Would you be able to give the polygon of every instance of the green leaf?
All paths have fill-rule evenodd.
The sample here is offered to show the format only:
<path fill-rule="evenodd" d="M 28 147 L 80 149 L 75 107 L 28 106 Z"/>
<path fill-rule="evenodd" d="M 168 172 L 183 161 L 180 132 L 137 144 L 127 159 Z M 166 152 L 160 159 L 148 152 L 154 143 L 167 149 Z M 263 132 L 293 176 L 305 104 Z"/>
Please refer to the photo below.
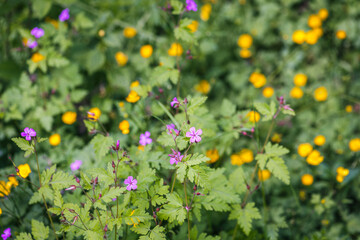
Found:
<path fill-rule="evenodd" d="M 52 176 L 55 173 L 56 169 L 56 164 L 51 167 L 52 168 L 46 169 L 44 170 L 41 175 L 41 180 L 43 185 L 44 185 L 49 183 Z"/>
<path fill-rule="evenodd" d="M 186 211 L 183 205 L 182 199 L 180 197 L 176 192 L 167 195 L 168 202 L 169 203 L 164 206 L 164 208 L 159 211 L 158 215 L 160 219 L 167 220 L 171 223 L 177 220 L 179 224 L 183 223 L 186 217 Z"/>
<path fill-rule="evenodd" d="M 157 102 L 162 109 L 164 110 L 167 115 L 176 126 L 177 130 L 178 128 L 179 130 L 180 126 L 179 124 L 173 116 L 163 104 L 159 101 L 157 101 Z"/>
<path fill-rule="evenodd" d="M 171 0 L 170 5 L 171 3 L 171 8 L 172 6 L 173 10 L 172 14 L 178 15 L 182 13 L 183 9 L 183 3 L 182 3 L 179 1 L 175 0 Z"/>
<path fill-rule="evenodd" d="M 269 141 L 265 147 L 265 153 L 271 156 L 281 156 L 286 154 L 289 153 L 289 150 L 284 147 L 277 144 L 272 145 Z"/>
<path fill-rule="evenodd" d="M 48 13 L 51 8 L 52 4 L 52 1 L 50 0 L 34 0 L 32 4 L 32 9 L 34 13 L 35 16 L 40 19 L 41 18 L 42 18 Z"/>
<path fill-rule="evenodd" d="M 76 15 L 76 20 L 75 18 L 74 26 L 77 28 L 87 29 L 88 28 L 92 28 L 94 24 L 90 19 L 91 18 L 86 17 L 85 13 L 84 12 L 80 12 L 80 13 Z"/>
<path fill-rule="evenodd" d="M 125 191 L 125 187 L 121 187 L 123 188 L 112 188 L 105 194 L 101 197 L 101 200 L 105 202 L 106 203 L 108 203 L 112 201 L 112 199 L 117 197 L 121 195 L 120 194 L 124 192 Z"/>
<path fill-rule="evenodd" d="M 59 171 L 54 174 L 53 175 L 52 180 L 49 182 L 54 190 L 61 190 L 65 188 L 67 188 L 71 185 L 75 185 L 76 183 L 74 176 L 70 175 L 67 173 L 60 171 Z"/>
<path fill-rule="evenodd" d="M 260 169 L 264 170 L 268 159 L 268 155 L 266 154 L 258 153 L 255 158 L 258 162 Z"/>
<path fill-rule="evenodd" d="M 103 239 L 103 235 L 99 232 L 94 231 L 90 230 L 87 230 L 83 232 L 83 234 L 85 238 L 85 239 L 90 240 L 98 240 Z"/>
<path fill-rule="evenodd" d="M 149 236 L 151 240 L 166 240 L 165 229 L 165 228 L 158 225 L 153 229 L 151 230 L 150 235 L 151 236 Z"/>
<path fill-rule="evenodd" d="M 236 219 L 246 235 L 249 235 L 250 232 L 252 227 L 252 220 L 255 219 L 261 219 L 261 216 L 258 209 L 256 208 L 254 202 L 249 202 L 251 203 L 247 203 L 245 207 L 243 208 L 242 209 L 240 205 L 235 205 L 232 211 L 229 216 L 229 219 Z"/>
<path fill-rule="evenodd" d="M 271 157 L 268 162 L 267 165 L 267 167 L 272 174 L 276 177 L 282 181 L 286 184 L 290 184 L 290 175 L 287 167 L 283 159 L 279 157 Z"/>
<path fill-rule="evenodd" d="M 85 120 L 83 121 L 88 131 L 89 132 L 95 129 L 95 122 L 89 121 L 90 120 Z"/>
<path fill-rule="evenodd" d="M 164 84 L 170 79 L 173 83 L 174 84 L 176 84 L 179 78 L 179 71 L 176 69 L 169 68 L 164 66 L 157 66 L 153 71 L 150 77 L 151 85 L 153 85 L 160 86 Z"/>
<path fill-rule="evenodd" d="M 40 143 L 45 141 L 49 139 L 47 138 L 43 138 L 39 137 L 41 138 L 37 138 L 37 142 Z"/>
<path fill-rule="evenodd" d="M 94 178 L 98 177 L 98 180 L 105 183 L 105 185 L 109 185 L 113 183 L 114 181 L 114 176 L 110 175 L 104 168 L 95 168 L 87 170 L 87 172 L 90 176 Z"/>
<path fill-rule="evenodd" d="M 222 104 L 220 108 L 221 110 L 221 115 L 225 117 L 230 117 L 235 113 L 236 109 L 236 105 L 229 101 L 230 100 L 224 99 L 222 102 Z"/>
<path fill-rule="evenodd" d="M 174 30 L 174 34 L 176 39 L 185 41 L 186 42 L 191 43 L 195 41 L 194 35 L 190 31 L 187 27 L 176 27 Z"/>
<path fill-rule="evenodd" d="M 208 167 L 203 165 L 204 166 L 195 165 L 197 166 L 189 166 L 188 169 L 188 179 L 193 183 L 197 184 L 198 186 L 205 187 L 208 185 L 208 176 L 206 172 L 206 169 L 210 169 Z"/>
<path fill-rule="evenodd" d="M 178 180 L 181 182 L 183 182 L 185 177 L 187 168 L 188 166 L 183 162 L 179 162 L 176 166 L 177 168 L 177 172 L 176 170 L 177 175 L 176 175 Z"/>
<path fill-rule="evenodd" d="M 91 74 L 99 70 L 104 64 L 106 59 L 104 53 L 97 49 L 96 49 L 89 51 L 89 53 L 87 55 L 85 64 L 86 68 L 90 74 Z"/>
<path fill-rule="evenodd" d="M 201 163 L 206 162 L 210 160 L 211 159 L 202 154 L 196 153 L 195 154 L 191 155 L 193 154 L 187 156 L 186 158 L 181 161 L 185 162 L 189 166 L 197 165 Z"/>
<path fill-rule="evenodd" d="M 113 137 L 108 136 L 106 137 L 100 134 L 97 134 L 91 141 L 90 143 L 93 144 L 95 152 L 96 155 L 99 160 L 109 152 L 111 146 L 113 145 L 114 141 L 112 138 Z"/>
<path fill-rule="evenodd" d="M 11 140 L 16 143 L 16 144 L 21 150 L 25 151 L 25 157 L 27 157 L 31 155 L 33 152 L 34 154 L 34 146 L 29 144 L 31 143 L 23 138 L 12 138 Z"/>
<path fill-rule="evenodd" d="M 31 234 L 23 232 L 21 233 L 18 235 L 17 235 L 15 240 L 33 240 L 32 236 L 31 235 Z"/>
<path fill-rule="evenodd" d="M 62 208 L 62 207 L 64 203 L 61 193 L 59 191 L 55 191 L 54 196 L 54 206 L 56 206 L 60 208 Z"/>
<path fill-rule="evenodd" d="M 194 114 L 197 109 L 204 103 L 205 103 L 205 102 L 207 98 L 206 96 L 199 96 L 195 97 L 192 97 L 194 98 L 188 97 L 189 104 L 188 102 L 188 114 Z"/>
<path fill-rule="evenodd" d="M 69 64 L 69 60 L 62 56 L 58 53 L 53 53 L 47 57 L 48 63 L 48 64 L 50 67 L 54 67 L 58 68 L 63 67 Z"/>
<path fill-rule="evenodd" d="M 209 236 L 205 233 L 201 233 L 197 239 L 198 240 L 221 240 L 221 237 L 219 236 Z"/>
<path fill-rule="evenodd" d="M 274 101 L 272 101 L 270 105 L 270 106 L 266 103 L 255 102 L 254 105 L 258 112 L 265 116 L 264 117 L 263 116 L 262 121 L 266 121 L 271 120 L 274 115 L 276 112 L 276 105 Z"/>
<path fill-rule="evenodd" d="M 32 234 L 35 240 L 43 240 L 48 239 L 49 233 L 49 227 L 45 227 L 45 225 L 43 223 L 36 220 L 32 219 L 31 223 L 32 227 Z"/>

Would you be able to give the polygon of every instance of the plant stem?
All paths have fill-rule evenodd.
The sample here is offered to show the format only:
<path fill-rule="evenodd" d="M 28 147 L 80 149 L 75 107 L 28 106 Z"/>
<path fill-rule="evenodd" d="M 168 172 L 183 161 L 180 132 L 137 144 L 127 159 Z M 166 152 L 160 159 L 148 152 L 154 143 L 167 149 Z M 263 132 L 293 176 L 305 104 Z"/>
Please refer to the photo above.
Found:
<path fill-rule="evenodd" d="M 177 175 L 177 171 L 176 169 L 174 176 L 173 185 L 172 183 L 171 194 L 173 191 L 174 187 Z"/>
<path fill-rule="evenodd" d="M 236 238 L 237 231 L 238 227 L 238 223 L 236 221 L 236 225 L 233 232 L 232 240 L 235 240 Z"/>
<path fill-rule="evenodd" d="M 189 210 L 189 208 L 187 195 L 186 186 L 186 178 L 184 181 L 184 189 L 186 204 L 187 217 L 188 227 L 188 240 L 190 240 L 190 228 L 189 213 L 190 208 Z"/>

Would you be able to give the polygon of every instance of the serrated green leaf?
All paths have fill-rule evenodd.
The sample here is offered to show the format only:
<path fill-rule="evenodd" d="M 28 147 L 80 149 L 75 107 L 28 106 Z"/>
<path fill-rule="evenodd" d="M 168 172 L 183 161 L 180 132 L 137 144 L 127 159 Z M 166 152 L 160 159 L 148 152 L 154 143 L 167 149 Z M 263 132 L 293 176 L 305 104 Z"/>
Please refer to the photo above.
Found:
<path fill-rule="evenodd" d="M 32 9 L 34 13 L 35 16 L 40 19 L 44 17 L 49 11 L 50 10 L 52 5 L 52 1 L 44 0 L 34 0 L 32 4 Z"/>
<path fill-rule="evenodd" d="M 88 55 L 87 55 L 85 64 L 86 68 L 90 74 L 91 74 L 97 71 L 104 65 L 106 58 L 104 54 L 104 53 L 97 49 L 96 49 L 89 51 Z"/>
<path fill-rule="evenodd" d="M 52 180 L 49 182 L 54 190 L 61 190 L 70 186 L 71 185 L 75 185 L 76 183 L 74 176 L 70 175 L 67 173 L 60 171 L 59 171 L 54 174 L 53 175 Z"/>
<path fill-rule="evenodd" d="M 177 15 L 182 13 L 183 9 L 183 3 L 182 3 L 179 1 L 175 0 L 171 0 L 171 6 L 173 9 L 172 14 L 173 14 Z"/>
<path fill-rule="evenodd" d="M 265 153 L 271 156 L 281 156 L 286 154 L 289 153 L 289 150 L 284 147 L 279 145 L 280 144 L 276 144 L 272 145 L 269 141 L 265 147 Z"/>
<path fill-rule="evenodd" d="M 198 186 L 205 187 L 208 185 L 208 176 L 205 169 L 210 169 L 206 166 L 202 166 L 196 165 L 194 166 L 189 166 L 188 169 L 187 175 L 189 180 L 193 183 L 197 184 Z"/>
<path fill-rule="evenodd" d="M 180 196 L 175 192 L 172 193 L 167 195 L 168 203 L 169 204 L 164 205 L 164 208 L 159 211 L 158 215 L 160 219 L 167 220 L 170 222 L 174 222 L 176 219 L 180 225 L 181 224 L 183 223 L 186 217 L 186 211 L 183 205 L 182 198 L 181 200 Z"/>
<path fill-rule="evenodd" d="M 114 141 L 110 136 L 105 137 L 105 136 L 98 134 L 91 140 L 91 142 L 89 143 L 93 144 L 95 152 L 95 153 L 98 159 L 100 159 L 104 156 L 109 152 L 111 146 L 113 145 Z"/>
<path fill-rule="evenodd" d="M 194 34 L 189 31 L 191 30 L 186 27 L 176 27 L 174 30 L 174 34 L 176 39 L 185 41 L 186 42 L 191 43 L 195 42 Z"/>
<path fill-rule="evenodd" d="M 62 210 L 61 208 L 57 207 L 52 207 L 54 208 L 49 208 L 48 211 L 54 214 L 59 215 L 61 214 Z"/>
<path fill-rule="evenodd" d="M 33 153 L 34 153 L 34 146 L 30 144 L 31 143 L 23 138 L 13 138 L 11 139 L 21 150 L 25 151 L 25 157 L 27 157 Z"/>
<path fill-rule="evenodd" d="M 255 207 L 255 203 L 251 202 L 247 203 L 245 207 L 243 208 L 239 205 L 235 205 L 229 216 L 229 219 L 236 219 L 246 235 L 249 235 L 250 232 L 252 227 L 252 221 L 255 219 L 261 219 L 261 216 L 258 209 Z"/>
<path fill-rule="evenodd" d="M 264 116 L 262 119 L 262 121 L 266 121 L 271 120 L 276 111 L 276 107 L 275 102 L 272 101 L 270 105 L 270 106 L 266 103 L 255 102 L 254 105 L 257 111 Z"/>
<path fill-rule="evenodd" d="M 221 106 L 220 110 L 221 108 L 221 115 L 225 117 L 229 117 L 233 115 L 235 113 L 236 109 L 236 105 L 231 102 L 227 99 L 224 99 L 222 102 Z"/>
<path fill-rule="evenodd" d="M 272 157 L 270 158 L 269 159 L 267 165 L 266 165 L 270 172 L 276 177 L 282 181 L 286 184 L 290 184 L 290 175 L 287 167 L 283 159 L 279 157 Z"/>
<path fill-rule="evenodd" d="M 89 240 L 98 240 L 103 239 L 103 234 L 100 234 L 102 233 L 95 231 L 87 230 L 83 232 L 84 239 Z"/>
<path fill-rule="evenodd" d="M 56 169 L 56 165 L 53 165 L 51 168 L 47 169 L 46 169 L 42 172 L 41 177 L 42 184 L 44 184 L 44 185 L 49 183 L 52 176 L 55 173 Z"/>
<path fill-rule="evenodd" d="M 111 202 L 113 198 L 115 198 L 119 196 L 121 196 L 119 195 L 125 191 L 125 190 L 124 186 L 123 188 L 112 188 L 105 194 L 101 197 L 101 200 L 105 202 L 106 203 Z"/>
<path fill-rule="evenodd" d="M 189 166 L 198 165 L 201 163 L 206 162 L 210 160 L 211 159 L 202 154 L 196 153 L 192 155 L 188 155 L 185 159 L 181 160 L 187 163 L 186 164 Z"/>
<path fill-rule="evenodd" d="M 45 141 L 49 139 L 47 138 L 43 138 L 39 137 L 41 138 L 37 138 L 37 142 L 40 143 Z"/>
<path fill-rule="evenodd" d="M 95 168 L 87 170 L 87 172 L 90 176 L 94 178 L 98 177 L 98 180 L 105 183 L 105 185 L 109 185 L 113 183 L 114 181 L 114 176 L 110 175 L 104 168 Z"/>
<path fill-rule="evenodd" d="M 176 84 L 178 80 L 179 76 L 179 71 L 176 69 L 169 68 L 164 66 L 159 66 L 155 68 L 154 69 L 150 77 L 151 85 L 156 86 L 160 86 L 166 83 L 169 79 L 171 80 L 173 84 Z"/>
<path fill-rule="evenodd" d="M 165 229 L 165 228 L 158 225 L 156 227 L 152 229 L 149 236 L 151 240 L 166 240 Z"/>
<path fill-rule="evenodd" d="M 183 182 L 186 174 L 187 166 L 185 163 L 181 162 L 180 162 L 176 165 L 177 169 L 176 174 L 177 179 L 181 182 Z"/>
<path fill-rule="evenodd" d="M 32 228 L 32 234 L 35 240 L 44 240 L 48 239 L 49 233 L 49 227 L 45 226 L 43 223 L 38 221 L 34 219 L 33 218 L 31 222 Z"/>
<path fill-rule="evenodd" d="M 194 98 L 188 97 L 189 104 L 188 102 L 188 114 L 194 114 L 197 109 L 207 100 L 207 97 L 205 96 L 198 96 L 196 97 L 192 97 Z"/>
<path fill-rule="evenodd" d="M 257 159 L 260 169 L 264 170 L 268 159 L 268 155 L 266 154 L 265 154 L 258 153 L 255 158 L 256 161 Z"/>
<path fill-rule="evenodd" d="M 83 121 L 88 131 L 89 132 L 95 129 L 95 122 L 89 121 L 90 120 L 85 120 Z"/>
<path fill-rule="evenodd" d="M 21 233 L 18 235 L 17 235 L 15 240 L 33 240 L 32 236 L 31 235 L 31 234 L 23 232 Z"/>

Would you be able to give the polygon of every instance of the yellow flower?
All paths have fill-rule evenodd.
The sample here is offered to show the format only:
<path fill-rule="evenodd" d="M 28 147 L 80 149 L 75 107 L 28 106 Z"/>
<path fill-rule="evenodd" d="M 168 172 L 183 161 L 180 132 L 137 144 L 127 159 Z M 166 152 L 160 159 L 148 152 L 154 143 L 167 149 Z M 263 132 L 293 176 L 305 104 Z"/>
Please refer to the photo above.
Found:
<path fill-rule="evenodd" d="M 18 171 L 17 175 L 22 177 L 23 178 L 27 178 L 31 172 L 30 166 L 27 164 L 23 164 L 21 165 L 18 166 L 19 173 Z"/>
<path fill-rule="evenodd" d="M 239 52 L 240 57 L 245 58 L 250 58 L 252 55 L 251 51 L 247 49 L 241 49 Z"/>
<path fill-rule="evenodd" d="M 344 168 L 341 166 L 339 167 L 338 167 L 336 171 L 338 175 L 345 177 L 349 174 L 349 169 Z"/>
<path fill-rule="evenodd" d="M 127 120 L 123 120 L 123 121 L 119 123 L 119 128 L 122 132 L 124 134 L 128 134 L 129 132 L 129 128 L 130 126 L 128 121 Z"/>
<path fill-rule="evenodd" d="M 318 146 L 321 146 L 325 144 L 326 140 L 326 139 L 323 135 L 319 135 L 315 137 L 314 140 L 314 144 Z"/>
<path fill-rule="evenodd" d="M 2 209 L 0 207 L 0 215 L 2 215 Z"/>
<path fill-rule="evenodd" d="M 233 165 L 239 165 L 239 166 L 243 164 L 244 163 L 240 157 L 239 154 L 234 154 L 230 156 L 232 166 Z"/>
<path fill-rule="evenodd" d="M 360 138 L 353 138 L 355 139 L 351 139 L 349 142 L 349 149 L 354 152 L 360 151 Z"/>
<path fill-rule="evenodd" d="M 35 63 L 37 63 L 45 59 L 45 56 L 41 55 L 43 54 L 38 53 L 34 53 L 31 58 L 31 60 Z"/>
<path fill-rule="evenodd" d="M 299 73 L 295 75 L 293 79 L 295 85 L 299 87 L 304 86 L 306 85 L 307 81 L 307 76 L 305 74 Z"/>
<path fill-rule="evenodd" d="M 122 101 L 121 100 L 118 104 L 120 108 L 123 108 L 124 106 L 124 102 Z"/>
<path fill-rule="evenodd" d="M 214 162 L 218 161 L 219 157 L 219 154 L 217 149 L 210 149 L 212 150 L 207 150 L 206 152 L 206 156 L 209 158 L 211 159 L 206 163 L 216 163 Z"/>
<path fill-rule="evenodd" d="M 136 223 L 133 218 L 130 218 L 130 219 L 132 223 L 126 223 L 129 225 L 134 225 L 132 226 L 136 228 L 138 224 L 139 222 L 140 224 L 140 222 L 139 218 L 135 217 L 135 221 L 136 219 L 137 221 Z M 133 210 L 130 215 L 131 216 L 134 214 L 135 210 Z"/>
<path fill-rule="evenodd" d="M 130 84 L 130 89 L 132 89 L 140 85 L 139 81 L 135 81 Z"/>
<path fill-rule="evenodd" d="M 306 35 L 305 39 L 306 43 L 312 45 L 316 44 L 319 38 L 318 31 L 312 30 L 311 30 L 307 32 Z"/>
<path fill-rule="evenodd" d="M 250 149 L 242 149 L 239 153 L 239 155 L 241 159 L 244 163 L 248 163 L 252 162 L 254 158 L 253 153 Z"/>
<path fill-rule="evenodd" d="M 340 175 L 338 175 L 337 174 L 336 179 L 339 183 L 342 183 L 344 179 L 344 177 Z"/>
<path fill-rule="evenodd" d="M 258 122 L 260 119 L 260 114 L 258 112 L 254 111 L 251 111 L 245 116 L 250 119 L 248 120 L 253 123 Z"/>
<path fill-rule="evenodd" d="M 306 157 L 312 152 L 313 148 L 311 144 L 309 143 L 302 143 L 304 144 L 300 144 L 298 147 L 298 154 L 302 157 Z"/>
<path fill-rule="evenodd" d="M 329 14 L 327 9 L 323 8 L 318 11 L 318 16 L 319 16 L 321 20 L 325 20 L 328 16 L 328 14 Z"/>
<path fill-rule="evenodd" d="M 181 56 L 183 52 L 183 50 L 182 46 L 178 43 L 172 43 L 172 44 L 169 50 L 168 51 L 168 55 L 171 56 Z"/>
<path fill-rule="evenodd" d="M 54 134 L 49 137 L 49 141 L 50 145 L 54 146 L 58 146 L 60 144 L 61 140 L 61 139 L 60 135 L 56 133 L 57 134 Z"/>
<path fill-rule="evenodd" d="M 100 117 L 101 116 L 101 112 L 99 108 L 95 107 L 96 108 L 92 108 L 88 111 L 88 115 L 87 116 L 90 120 L 91 121 L 97 121 Z"/>
<path fill-rule="evenodd" d="M 280 143 L 282 139 L 281 136 L 282 138 L 282 134 L 274 133 L 271 139 L 272 142 Z"/>
<path fill-rule="evenodd" d="M 201 8 L 200 12 L 200 16 L 201 20 L 206 21 L 208 21 L 209 18 L 211 13 L 212 8 L 211 4 L 208 3 L 204 5 Z"/>
<path fill-rule="evenodd" d="M 324 199 L 322 199 L 321 202 L 321 204 L 325 204 L 326 200 Z"/>
<path fill-rule="evenodd" d="M 297 30 L 293 32 L 292 38 L 293 42 L 298 43 L 296 44 L 300 44 L 304 43 L 306 37 L 306 33 L 302 30 Z"/>
<path fill-rule="evenodd" d="M 194 20 L 191 24 L 187 25 L 187 29 L 188 27 L 192 33 L 196 32 L 198 28 L 199 22 Z"/>
<path fill-rule="evenodd" d="M 274 89 L 271 87 L 265 87 L 262 92 L 262 93 L 265 98 L 269 98 L 273 96 L 274 92 Z"/>
<path fill-rule="evenodd" d="M 309 186 L 313 184 L 314 179 L 312 175 L 308 174 L 304 174 L 301 178 L 302 184 L 306 186 Z"/>
<path fill-rule="evenodd" d="M 46 17 L 45 22 L 47 22 L 51 24 L 56 28 L 54 29 L 58 29 L 59 25 L 59 22 L 57 20 L 49 18 L 50 17 Z"/>
<path fill-rule="evenodd" d="M 320 152 L 316 150 L 314 150 L 308 155 L 306 160 L 309 165 L 314 165 L 314 166 L 318 165 L 323 161 L 324 157 L 320 155 Z"/>
<path fill-rule="evenodd" d="M 299 192 L 299 196 L 301 200 L 305 200 L 306 198 L 306 192 L 304 190 L 300 190 Z"/>
<path fill-rule="evenodd" d="M 208 94 L 211 88 L 211 87 L 208 81 L 204 80 L 201 80 L 200 83 L 195 85 L 195 90 L 203 94 Z"/>
<path fill-rule="evenodd" d="M 316 28 L 321 27 L 322 23 L 321 18 L 317 15 L 313 14 L 309 16 L 308 21 L 308 26 L 311 28 Z"/>
<path fill-rule="evenodd" d="M 98 32 L 98 36 L 100 37 L 104 37 L 105 35 L 105 31 L 102 29 L 101 28 Z"/>
<path fill-rule="evenodd" d="M 144 151 L 145 146 L 141 145 L 139 145 L 138 148 L 140 151 Z"/>
<path fill-rule="evenodd" d="M 327 89 L 326 88 L 322 86 L 322 87 L 317 88 L 314 92 L 314 96 L 315 100 L 321 102 L 321 101 L 325 101 L 327 99 L 328 95 Z"/>
<path fill-rule="evenodd" d="M 253 40 L 251 36 L 252 35 L 247 34 L 243 34 L 239 36 L 238 41 L 237 43 L 239 47 L 244 48 L 246 49 L 251 47 Z"/>
<path fill-rule="evenodd" d="M 343 30 L 339 30 L 336 32 L 336 36 L 337 38 L 342 40 L 346 38 L 346 32 Z"/>
<path fill-rule="evenodd" d="M 258 177 L 260 181 L 265 181 L 271 177 L 271 175 L 270 171 L 265 169 L 266 170 L 259 170 L 258 173 Z"/>
<path fill-rule="evenodd" d="M 345 111 L 349 113 L 353 111 L 353 109 L 352 105 L 348 105 L 345 107 Z"/>
<path fill-rule="evenodd" d="M 119 66 L 123 66 L 126 65 L 127 61 L 128 61 L 128 57 L 122 52 L 118 52 L 115 54 L 115 58 Z"/>
<path fill-rule="evenodd" d="M 249 80 L 253 85 L 256 88 L 260 88 L 266 84 L 266 79 L 265 75 L 261 74 L 262 73 L 253 72 L 250 76 Z"/>
<path fill-rule="evenodd" d="M 129 94 L 126 98 L 126 101 L 132 103 L 134 103 L 138 101 L 139 99 L 140 101 L 140 96 L 133 90 L 131 90 Z"/>
<path fill-rule="evenodd" d="M 297 99 L 299 99 L 303 97 L 303 92 L 301 88 L 297 87 L 293 87 L 290 92 L 290 97 Z"/>
<path fill-rule="evenodd" d="M 66 112 L 62 115 L 62 119 L 63 123 L 70 125 L 74 123 L 75 122 L 77 117 L 77 113 L 76 112 L 68 111 Z"/>
<path fill-rule="evenodd" d="M 151 57 L 151 56 L 153 52 L 153 47 L 150 45 L 145 45 L 141 47 L 140 50 L 140 54 L 143 58 L 147 58 Z"/>
<path fill-rule="evenodd" d="M 0 181 L 0 197 L 4 197 L 5 194 L 6 196 L 10 194 L 10 190 L 11 186 L 5 183 L 5 181 Z"/>
<path fill-rule="evenodd" d="M 123 34 L 126 38 L 132 38 L 136 36 L 137 32 L 135 28 L 131 27 L 126 27 L 125 29 L 124 27 Z"/>
<path fill-rule="evenodd" d="M 16 178 L 14 177 L 8 177 L 9 183 L 10 181 L 11 186 L 14 186 L 15 187 L 19 185 L 19 184 Z"/>
<path fill-rule="evenodd" d="M 323 34 L 323 29 L 321 28 L 316 28 L 312 30 L 317 36 L 319 39 Z"/>

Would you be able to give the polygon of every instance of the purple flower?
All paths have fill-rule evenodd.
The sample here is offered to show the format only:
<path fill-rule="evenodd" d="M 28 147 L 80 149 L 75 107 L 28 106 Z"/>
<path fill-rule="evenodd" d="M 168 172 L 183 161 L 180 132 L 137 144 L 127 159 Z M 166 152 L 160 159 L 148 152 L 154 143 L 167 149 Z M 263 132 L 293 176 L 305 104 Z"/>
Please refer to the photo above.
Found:
<path fill-rule="evenodd" d="M 138 189 L 137 188 L 137 180 L 135 179 L 131 176 L 129 176 L 126 180 L 125 178 L 124 184 L 128 184 L 127 185 L 126 189 L 129 191 Z"/>
<path fill-rule="evenodd" d="M 25 137 L 26 140 L 29 141 L 31 140 L 31 138 L 36 136 L 36 133 L 34 129 L 26 127 L 24 130 L 24 132 L 21 132 L 21 136 L 24 137 Z"/>
<path fill-rule="evenodd" d="M 180 106 L 180 102 L 178 101 L 176 97 L 172 99 L 174 100 L 171 102 L 171 107 L 178 108 Z"/>
<path fill-rule="evenodd" d="M 148 144 L 152 143 L 152 139 L 150 137 L 151 133 L 148 131 L 146 131 L 145 134 L 141 134 L 140 137 L 139 143 L 144 146 Z"/>
<path fill-rule="evenodd" d="M 201 139 L 200 135 L 202 134 L 202 130 L 200 129 L 199 129 L 196 131 L 195 127 L 191 127 L 189 132 L 186 133 L 186 137 L 190 137 L 190 143 L 195 143 L 193 142 L 197 143 L 201 141 Z"/>
<path fill-rule="evenodd" d="M 36 42 L 35 40 L 33 41 L 29 39 L 28 41 L 27 39 L 26 46 L 32 49 L 38 46 L 37 40 Z"/>
<path fill-rule="evenodd" d="M 81 167 L 82 163 L 82 161 L 80 160 L 75 160 L 74 162 L 70 164 L 70 167 L 72 171 L 76 171 L 77 170 Z"/>
<path fill-rule="evenodd" d="M 197 10 L 197 5 L 194 0 L 186 0 L 186 10 L 189 11 L 195 11 L 195 13 L 198 9 Z"/>
<path fill-rule="evenodd" d="M 1 236 L 3 240 L 7 240 L 6 239 L 11 237 L 11 228 L 6 228 L 8 229 L 5 229 L 3 234 Z"/>
<path fill-rule="evenodd" d="M 171 124 L 166 126 L 168 131 L 168 134 L 172 134 L 173 130 L 178 137 L 180 131 L 176 129 L 174 124 Z"/>
<path fill-rule="evenodd" d="M 63 10 L 59 16 L 59 20 L 62 22 L 63 22 L 69 19 L 70 15 L 69 14 L 69 9 L 67 8 Z"/>
<path fill-rule="evenodd" d="M 280 105 L 278 111 L 274 114 L 273 118 L 275 119 L 279 113 L 281 109 L 292 111 L 295 111 L 289 106 L 291 105 L 286 105 L 286 101 L 284 97 L 282 96 L 278 97 L 277 98 L 277 99 Z"/>
<path fill-rule="evenodd" d="M 170 164 L 173 165 L 174 163 L 178 164 L 182 160 L 184 156 L 183 155 L 182 156 L 180 152 L 176 152 L 176 151 L 172 149 L 173 154 L 169 154 L 168 156 L 170 157 Z"/>
<path fill-rule="evenodd" d="M 116 201 L 117 199 L 118 198 L 113 198 L 112 201 Z"/>
<path fill-rule="evenodd" d="M 32 35 L 36 38 L 41 38 L 44 34 L 44 30 L 41 28 L 36 27 L 31 30 L 31 35 Z"/>

